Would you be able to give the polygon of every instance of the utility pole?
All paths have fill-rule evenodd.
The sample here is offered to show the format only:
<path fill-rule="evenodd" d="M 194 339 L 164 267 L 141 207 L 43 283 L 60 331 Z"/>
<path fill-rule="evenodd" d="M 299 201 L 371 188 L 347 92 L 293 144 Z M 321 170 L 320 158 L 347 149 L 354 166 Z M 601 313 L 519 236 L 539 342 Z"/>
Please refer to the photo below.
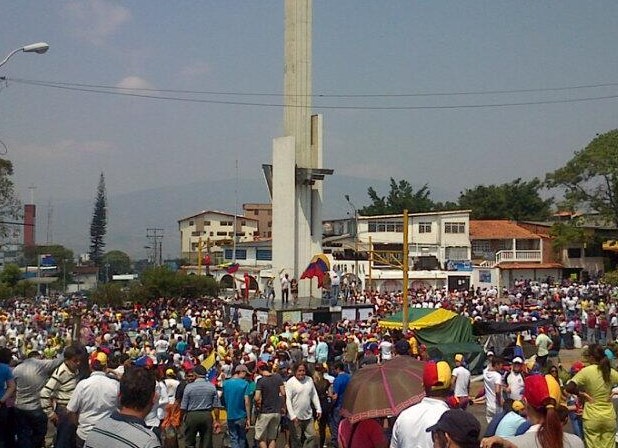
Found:
<path fill-rule="evenodd" d="M 402 265 L 403 275 L 403 305 L 402 328 L 404 334 L 408 331 L 409 321 L 408 282 L 409 268 L 408 254 L 409 256 L 408 239 L 408 211 L 406 208 L 403 212 L 403 255 Z"/>
<path fill-rule="evenodd" d="M 162 242 L 164 235 L 164 229 L 158 228 L 147 228 L 147 233 L 146 237 L 150 242 L 150 246 L 153 252 L 153 262 L 155 266 L 159 266 L 163 264 L 162 255 Z"/>

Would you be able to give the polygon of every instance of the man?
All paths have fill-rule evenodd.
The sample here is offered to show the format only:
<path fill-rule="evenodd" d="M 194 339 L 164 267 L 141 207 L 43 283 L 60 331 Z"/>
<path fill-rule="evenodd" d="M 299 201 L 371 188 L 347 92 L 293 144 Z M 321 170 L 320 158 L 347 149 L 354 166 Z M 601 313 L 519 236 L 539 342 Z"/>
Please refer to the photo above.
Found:
<path fill-rule="evenodd" d="M 359 349 L 358 343 L 354 340 L 354 335 L 349 335 L 347 345 L 346 345 L 343 357 L 347 369 L 349 373 L 353 374 L 357 369 L 357 364 Z"/>
<path fill-rule="evenodd" d="M 289 299 L 290 285 L 289 275 L 286 273 L 280 276 L 280 282 L 282 298 L 282 304 L 288 304 Z"/>
<path fill-rule="evenodd" d="M 488 423 L 490 423 L 494 416 L 502 408 L 502 384 L 503 386 L 501 371 L 502 373 L 503 361 L 500 357 L 493 356 L 490 363 L 483 371 L 483 376 L 486 404 L 486 418 Z"/>
<path fill-rule="evenodd" d="M 319 336 L 317 345 L 315 351 L 316 363 L 321 364 L 326 363 L 328 360 L 329 351 L 329 347 L 325 340 L 324 336 Z"/>
<path fill-rule="evenodd" d="M 331 438 L 333 446 L 336 446 L 336 442 L 338 439 L 338 428 L 342 417 L 340 415 L 344 394 L 351 377 L 350 373 L 346 373 L 343 363 L 337 362 L 334 366 L 334 370 L 336 374 L 332 389 L 332 394 L 331 398 L 333 403 L 333 406 L 330 418 L 330 426 Z"/>
<path fill-rule="evenodd" d="M 213 448 L 213 432 L 220 432 L 219 409 L 221 406 L 217 391 L 213 384 L 204 379 L 208 372 L 203 365 L 198 365 L 193 369 L 196 379 L 185 387 L 180 406 L 182 417 L 186 415 L 185 424 L 185 440 L 187 448 L 195 448 L 196 444 L 197 434 L 199 433 L 207 448 Z M 213 412 L 215 420 L 213 421 Z"/>
<path fill-rule="evenodd" d="M 444 412 L 436 424 L 426 429 L 427 432 L 431 432 L 434 448 L 476 448 L 479 446 L 480 424 L 476 418 L 470 414 L 460 409 L 455 409 Z"/>
<path fill-rule="evenodd" d="M 16 386 L 12 371 L 9 365 L 12 358 L 11 350 L 3 346 L 0 350 L 0 447 L 4 448 L 13 447 L 15 442 L 14 438 L 15 430 L 15 426 L 13 409 L 9 409 L 7 405 L 8 401 L 13 399 L 16 391 Z"/>
<path fill-rule="evenodd" d="M 336 306 L 338 302 L 340 290 L 340 276 L 336 271 L 332 270 L 330 271 L 331 283 L 331 306 Z"/>
<path fill-rule="evenodd" d="M 106 375 L 107 363 L 107 355 L 100 350 L 92 354 L 90 358 L 91 375 L 78 383 L 67 405 L 67 411 L 72 422 L 77 424 L 77 448 L 83 447 L 91 429 L 102 419 L 109 416 L 116 409 L 118 401 L 119 384 L 117 380 L 111 378 Z"/>
<path fill-rule="evenodd" d="M 39 351 L 31 351 L 25 360 L 14 369 L 13 374 L 16 385 L 16 398 L 15 405 L 17 424 L 17 443 L 19 447 L 36 448 L 43 446 L 48 424 L 46 415 L 41 406 L 40 393 L 51 373 L 63 362 L 63 358 L 48 360 L 43 360 Z"/>
<path fill-rule="evenodd" d="M 157 363 L 163 364 L 167 361 L 168 357 L 167 353 L 170 345 L 165 335 L 161 333 L 159 340 L 156 341 L 154 345 L 156 355 Z"/>
<path fill-rule="evenodd" d="M 464 356 L 461 354 L 455 354 L 455 368 L 452 372 L 451 384 L 453 385 L 454 396 L 458 401 L 461 408 L 465 410 L 467 407 L 469 402 L 470 372 L 464 365 Z"/>
<path fill-rule="evenodd" d="M 223 397 L 227 414 L 227 425 L 230 438 L 231 448 L 244 448 L 247 443 L 247 431 L 250 425 L 251 404 L 250 393 L 248 387 L 248 383 L 245 379 L 248 373 L 247 367 L 243 364 L 238 364 L 231 379 L 225 380 L 222 387 L 223 391 Z"/>
<path fill-rule="evenodd" d="M 89 448 L 132 448 L 136 447 L 147 448 L 157 448 L 161 447 L 158 437 L 146 426 L 145 417 L 150 411 L 156 399 L 155 392 L 155 376 L 153 370 L 137 367 L 130 367 L 121 378 L 119 388 L 119 396 L 120 408 L 109 416 L 99 421 L 89 432 L 85 446 Z"/>
<path fill-rule="evenodd" d="M 281 376 L 277 373 L 273 374 L 270 364 L 266 363 L 259 363 L 259 370 L 262 376 L 257 382 L 255 396 L 255 405 L 258 412 L 255 427 L 255 438 L 259 443 L 259 448 L 276 448 L 276 441 L 278 434 L 278 430 L 281 418 L 281 411 L 285 412 L 285 385 Z"/>
<path fill-rule="evenodd" d="M 505 437 L 510 437 L 521 434 L 527 430 L 530 426 L 525 417 L 525 406 L 523 402 L 518 399 L 511 404 L 511 410 L 501 418 L 496 428 L 495 433 L 496 436 Z"/>
<path fill-rule="evenodd" d="M 523 396 L 524 388 L 524 377 L 522 371 L 523 359 L 520 357 L 515 357 L 512 361 L 511 371 L 506 375 L 505 380 L 505 390 L 511 400 L 521 400 Z"/>
<path fill-rule="evenodd" d="M 285 383 L 286 406 L 289 419 L 291 422 L 291 448 L 313 448 L 316 436 L 313 417 L 313 413 L 312 404 L 315 409 L 316 417 L 319 420 L 322 411 L 318 395 L 313 382 L 311 378 L 306 376 L 308 369 L 305 361 L 293 367 L 293 376 Z"/>
<path fill-rule="evenodd" d="M 544 370 L 547 364 L 547 360 L 549 355 L 549 351 L 552 349 L 553 345 L 551 339 L 545 334 L 545 330 L 543 328 L 539 328 L 539 333 L 536 339 L 535 344 L 537 348 L 537 356 L 536 361 L 540 369 Z"/>
<path fill-rule="evenodd" d="M 54 443 L 54 448 L 71 448 L 75 446 L 75 436 L 76 426 L 68 419 L 67 405 L 77 385 L 77 378 L 82 358 L 86 352 L 74 345 L 72 345 L 64 349 L 64 362 L 60 366 L 56 368 L 42 390 L 40 394 L 41 405 L 48 418 L 56 427 L 56 433 Z"/>
<path fill-rule="evenodd" d="M 405 448 L 409 447 L 422 448 L 431 448 L 433 444 L 431 434 L 427 433 L 426 429 L 435 424 L 439 419 L 449 408 L 445 401 L 450 391 L 451 370 L 447 362 L 441 361 L 437 363 L 433 362 L 425 363 L 423 375 L 423 383 L 426 395 L 419 403 L 413 405 L 401 412 L 394 425 L 391 441 L 390 448 Z"/>

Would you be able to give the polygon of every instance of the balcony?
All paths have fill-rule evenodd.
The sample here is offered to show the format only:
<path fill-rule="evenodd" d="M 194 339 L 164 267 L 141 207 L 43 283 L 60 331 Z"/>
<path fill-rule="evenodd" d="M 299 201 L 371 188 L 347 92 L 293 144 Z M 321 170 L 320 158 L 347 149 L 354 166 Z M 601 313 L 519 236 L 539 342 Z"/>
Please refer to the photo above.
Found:
<path fill-rule="evenodd" d="M 542 252 L 539 250 L 504 250 L 496 252 L 495 261 L 485 261 L 481 263 L 481 266 L 486 267 L 493 267 L 501 263 L 508 262 L 542 262 Z"/>

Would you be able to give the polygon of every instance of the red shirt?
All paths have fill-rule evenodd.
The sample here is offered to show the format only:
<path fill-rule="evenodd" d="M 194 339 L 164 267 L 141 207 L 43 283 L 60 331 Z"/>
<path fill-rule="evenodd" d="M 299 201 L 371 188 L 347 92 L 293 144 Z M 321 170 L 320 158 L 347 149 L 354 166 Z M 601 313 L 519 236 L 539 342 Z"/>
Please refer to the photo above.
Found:
<path fill-rule="evenodd" d="M 343 448 L 373 448 L 377 446 L 387 446 L 388 442 L 381 426 L 375 419 L 362 420 L 356 424 L 356 429 L 352 435 L 352 426 L 348 419 L 343 419 L 339 425 L 338 436 L 339 446 Z M 354 439 L 350 441 L 351 436 Z"/>

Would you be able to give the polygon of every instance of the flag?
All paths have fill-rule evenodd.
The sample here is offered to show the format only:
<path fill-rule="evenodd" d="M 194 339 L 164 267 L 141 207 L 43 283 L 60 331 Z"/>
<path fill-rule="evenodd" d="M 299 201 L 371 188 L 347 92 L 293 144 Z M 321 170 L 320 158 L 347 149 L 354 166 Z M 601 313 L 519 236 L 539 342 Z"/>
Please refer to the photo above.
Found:
<path fill-rule="evenodd" d="M 208 382 L 215 383 L 217 378 L 216 357 L 216 352 L 217 351 L 213 350 L 208 357 L 205 358 L 201 363 L 202 366 L 207 369 L 207 373 L 206 377 Z"/>
<path fill-rule="evenodd" d="M 520 357 L 525 360 L 525 355 L 523 349 L 521 338 L 521 334 L 518 334 L 516 344 L 514 348 L 513 356 L 516 357 Z"/>
<path fill-rule="evenodd" d="M 318 287 L 322 287 L 323 283 L 323 278 L 325 274 L 327 274 L 330 269 L 330 263 L 327 257 L 323 254 L 319 254 L 314 256 L 308 266 L 303 273 L 300 278 L 301 279 L 317 277 L 318 281 Z"/>
<path fill-rule="evenodd" d="M 232 262 L 228 262 L 219 265 L 219 268 L 225 269 L 228 274 L 232 274 L 239 270 L 239 264 L 237 263 Z"/>

